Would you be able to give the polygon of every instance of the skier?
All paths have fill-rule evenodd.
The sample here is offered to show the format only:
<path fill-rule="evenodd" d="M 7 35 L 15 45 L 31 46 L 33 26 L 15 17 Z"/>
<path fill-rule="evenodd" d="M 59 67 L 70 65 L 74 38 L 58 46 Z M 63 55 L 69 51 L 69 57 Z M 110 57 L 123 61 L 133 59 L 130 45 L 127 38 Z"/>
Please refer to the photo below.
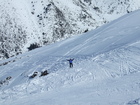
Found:
<path fill-rule="evenodd" d="M 73 66 L 73 60 L 75 59 L 70 59 L 66 61 L 69 61 L 69 65 L 71 69 Z"/>

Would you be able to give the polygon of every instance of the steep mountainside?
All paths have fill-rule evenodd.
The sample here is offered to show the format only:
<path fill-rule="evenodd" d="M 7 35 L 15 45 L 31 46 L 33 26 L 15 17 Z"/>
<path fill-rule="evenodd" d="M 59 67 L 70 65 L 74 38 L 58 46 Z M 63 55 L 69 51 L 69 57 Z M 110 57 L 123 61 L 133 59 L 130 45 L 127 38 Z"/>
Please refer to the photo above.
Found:
<path fill-rule="evenodd" d="M 0 50 L 0 59 L 7 58 L 24 52 L 40 46 L 46 45 L 53 42 L 67 38 L 73 35 L 80 34 L 89 30 L 94 29 L 100 26 L 105 23 L 109 22 L 125 14 L 138 9 L 140 8 L 140 3 L 139 5 L 140 0 L 105 0 L 70 0 L 66 1 L 58 0 L 7 0 L 1 0 L 0 3 L 0 45 L 1 43 Z"/>
<path fill-rule="evenodd" d="M 4 60 L 0 60 L 0 105 L 140 105 L 140 18 L 140 10 L 137 10 L 121 17 L 99 28 L 83 34 L 71 37 L 71 38 L 48 45 L 14 57 Z M 74 57 L 73 68 L 69 68 L 69 63 L 67 60 Z"/>

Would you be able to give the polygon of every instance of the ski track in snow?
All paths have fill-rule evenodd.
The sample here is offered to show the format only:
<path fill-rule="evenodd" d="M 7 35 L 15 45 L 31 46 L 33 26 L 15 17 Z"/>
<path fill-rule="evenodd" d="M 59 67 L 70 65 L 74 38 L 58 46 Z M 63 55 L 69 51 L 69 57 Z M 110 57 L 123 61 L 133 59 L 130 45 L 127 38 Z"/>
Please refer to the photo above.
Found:
<path fill-rule="evenodd" d="M 14 87 L 13 88 L 12 90 L 4 91 L 2 94 L 6 93 L 7 95 L 6 91 L 9 93 L 11 93 L 9 96 L 9 94 L 4 97 L 4 94 L 2 98 L 7 100 L 15 98 L 15 96 L 22 94 L 25 95 L 32 94 L 36 94 L 37 92 L 50 91 L 58 88 L 59 87 L 67 86 L 78 83 L 86 81 L 95 81 L 95 82 L 99 80 L 101 81 L 108 78 L 114 78 L 133 73 L 140 72 L 138 71 L 132 71 L 132 72 L 128 69 L 131 63 L 132 66 L 132 62 L 130 62 L 130 64 L 126 64 L 123 64 L 128 60 L 127 55 L 131 54 L 132 56 L 133 52 L 130 49 L 126 55 L 126 49 L 123 53 L 123 49 L 122 48 L 122 53 L 119 48 L 118 50 L 115 51 L 114 52 L 115 55 L 110 58 L 108 58 L 110 54 L 109 53 L 105 54 L 100 55 L 95 59 L 91 57 L 87 57 L 86 59 L 80 58 L 78 59 L 84 59 L 79 61 L 81 62 L 75 62 L 75 68 L 71 69 L 67 68 L 69 67 L 61 68 L 56 68 L 58 67 L 62 67 L 60 66 L 62 62 L 61 61 L 60 65 L 58 64 L 59 65 L 55 68 L 59 69 L 46 77 L 40 78 L 38 77 L 32 80 L 26 79 L 26 82 L 22 85 Z M 115 64 L 119 61 L 115 61 L 115 60 L 120 58 L 121 60 L 119 64 L 118 62 L 118 67 L 115 71 L 113 70 L 109 71 L 105 68 L 109 68 L 105 66 L 109 64 L 105 64 L 107 63 L 112 63 L 109 65 L 112 65 L 110 68 L 115 69 L 113 68 L 114 64 L 117 65 Z M 85 63 L 91 65 L 89 68 L 85 68 L 86 70 L 84 70 L 85 64 L 84 63 L 85 61 L 90 63 Z M 139 61 L 135 61 L 133 66 L 130 67 L 140 66 L 138 66 L 140 61 L 138 60 Z M 114 92 L 118 93 L 117 89 L 113 91 L 110 90 L 110 89 L 108 90 L 110 93 Z M 127 71 L 124 71 L 125 69 L 124 65 L 127 66 L 128 66 L 126 70 Z M 78 66 L 82 65 L 81 64 L 83 65 L 80 70 L 80 68 Z M 63 77 L 60 76 L 63 71 Z M 98 93 L 99 96 L 102 96 L 102 94 Z M 132 61 L 133 58 L 128 58 Z M 94 62 L 92 62 L 92 59 L 94 59 Z M 42 84 L 43 86 L 41 87 L 40 85 Z M 19 89 L 22 87 L 23 87 L 21 90 Z M 113 53 L 112 50 L 110 53 Z M 90 70 L 91 71 L 86 71 L 88 70 L 86 69 Z M 46 84 L 45 82 L 46 80 L 47 82 Z M 139 56 L 140 54 L 136 55 Z M 43 78 L 45 78 L 45 81 L 44 80 Z M 62 59 L 61 56 L 60 59 Z M 92 66 L 91 64 L 92 63 L 93 63 Z M 111 62 L 114 61 L 113 63 Z M 117 53 L 115 52 L 117 51 Z M 117 67 L 116 65 L 115 67 Z M 20 74 L 19 76 L 21 76 Z M 17 76 L 16 78 L 18 78 Z M 45 89 L 44 87 L 45 85 Z M 51 62 L 51 59 L 50 60 Z M 78 63 L 80 64 L 77 64 Z M 9 85 L 10 87 L 10 84 Z"/>
<path fill-rule="evenodd" d="M 1 79 L 3 79 L 10 75 L 13 78 L 7 83 L 0 87 L 0 104 L 4 105 L 8 105 L 12 102 L 13 105 L 23 104 L 25 103 L 28 105 L 38 105 L 38 103 L 42 102 L 40 105 L 91 105 L 139 105 L 140 89 L 140 65 L 140 39 L 139 24 L 135 18 L 135 24 L 132 24 L 133 29 L 128 21 L 129 26 L 123 26 L 126 21 L 130 19 L 140 13 L 140 11 L 137 11 L 129 15 L 127 15 L 100 28 L 82 35 L 77 36 L 73 38 L 48 46 L 41 48 L 35 50 L 19 56 L 8 59 L 11 60 L 15 59 L 15 62 L 8 63 L 7 65 L 0 66 L 1 71 L 0 72 Z M 35 71 L 40 72 L 48 69 L 49 74 L 43 77 L 39 77 L 40 74 L 36 77 L 32 79 L 28 79 Z M 74 68 L 70 68 L 67 59 L 74 58 Z M 7 61 L 7 60 L 0 62 L 2 63 Z M 122 32 L 118 32 L 119 29 Z M 31 98 L 34 96 L 36 98 Z M 38 101 L 34 100 L 38 99 Z M 122 26 L 119 25 L 123 24 Z"/>

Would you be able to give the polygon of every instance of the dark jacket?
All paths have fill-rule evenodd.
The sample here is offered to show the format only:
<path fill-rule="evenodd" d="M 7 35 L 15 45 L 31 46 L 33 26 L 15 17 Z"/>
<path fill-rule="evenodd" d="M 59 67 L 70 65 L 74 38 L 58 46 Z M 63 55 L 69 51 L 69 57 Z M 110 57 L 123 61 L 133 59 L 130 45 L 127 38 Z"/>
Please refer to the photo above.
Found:
<path fill-rule="evenodd" d="M 69 61 L 69 63 L 72 63 L 74 59 L 70 59 L 66 61 Z"/>

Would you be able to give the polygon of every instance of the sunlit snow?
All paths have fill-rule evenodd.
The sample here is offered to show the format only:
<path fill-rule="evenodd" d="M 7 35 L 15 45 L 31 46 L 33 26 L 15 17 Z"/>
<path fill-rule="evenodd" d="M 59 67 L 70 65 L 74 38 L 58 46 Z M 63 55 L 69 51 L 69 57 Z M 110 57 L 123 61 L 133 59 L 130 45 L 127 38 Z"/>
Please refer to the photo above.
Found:
<path fill-rule="evenodd" d="M 7 77 L 11 76 L 11 79 L 0 86 L 0 105 L 140 105 L 140 18 L 140 10 L 136 11 L 128 14 L 118 19 L 95 30 L 88 32 L 84 34 L 75 36 L 69 39 L 40 48 L 34 50 L 24 54 L 5 60 L 0 61 L 0 79 L 3 80 Z M 69 65 L 67 59 L 71 58 L 75 58 L 73 62 L 74 66 L 73 68 L 69 68 Z M 45 70 L 48 70 L 49 74 L 45 76 L 40 77 L 40 73 Z M 35 72 L 39 72 L 39 74 L 35 78 L 29 79 L 29 77 Z"/>

